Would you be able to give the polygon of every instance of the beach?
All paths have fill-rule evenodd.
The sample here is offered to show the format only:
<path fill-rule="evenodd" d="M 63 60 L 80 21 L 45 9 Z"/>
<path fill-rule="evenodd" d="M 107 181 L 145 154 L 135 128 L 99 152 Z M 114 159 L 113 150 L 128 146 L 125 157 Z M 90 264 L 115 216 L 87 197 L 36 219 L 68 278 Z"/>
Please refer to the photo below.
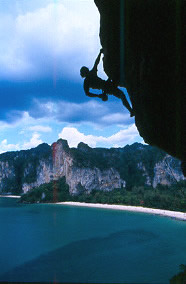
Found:
<path fill-rule="evenodd" d="M 4 197 L 15 198 L 20 198 L 22 196 L 10 195 L 0 195 L 0 197 Z"/>
<path fill-rule="evenodd" d="M 73 206 L 87 207 L 100 208 L 107 209 L 120 210 L 145 213 L 152 214 L 154 214 L 172 218 L 186 221 L 186 213 L 174 211 L 159 209 L 148 208 L 135 206 L 117 205 L 111 204 L 113 205 L 108 204 L 92 203 L 73 202 L 58 202 L 55 204 L 59 204 Z"/>
<path fill-rule="evenodd" d="M 86 207 L 99 208 L 117 210 L 130 211 L 135 212 L 139 212 L 143 213 L 159 215 L 176 219 L 186 221 L 186 213 L 182 212 L 166 210 L 162 209 L 157 209 L 144 207 L 138 206 L 123 205 L 107 204 L 94 203 L 74 202 L 69 201 L 67 202 L 58 202 L 54 204 L 73 206 Z M 0 197 L 19 198 L 22 196 L 10 195 L 0 195 Z"/>

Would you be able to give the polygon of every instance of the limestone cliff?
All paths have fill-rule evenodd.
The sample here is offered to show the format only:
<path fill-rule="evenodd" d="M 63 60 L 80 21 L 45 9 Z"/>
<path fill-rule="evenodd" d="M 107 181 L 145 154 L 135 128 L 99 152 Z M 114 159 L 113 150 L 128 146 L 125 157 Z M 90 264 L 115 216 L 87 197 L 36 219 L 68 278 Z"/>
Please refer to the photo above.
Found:
<path fill-rule="evenodd" d="M 130 96 L 135 113 L 135 122 L 140 134 L 148 144 L 159 147 L 171 155 L 183 161 L 183 169 L 184 171 L 185 151 L 186 140 L 184 118 L 185 113 L 184 94 L 183 90 L 185 74 L 183 55 L 184 53 L 184 30 L 186 16 L 185 11 L 186 1 L 182 0 L 94 0 L 94 1 L 100 13 L 100 41 L 104 51 L 104 69 L 109 78 L 113 80 L 117 85 L 126 87 Z"/>
<path fill-rule="evenodd" d="M 26 192 L 33 188 L 45 183 L 64 177 L 69 187 L 71 194 L 77 194 L 83 190 L 90 192 L 95 189 L 110 191 L 116 188 L 129 187 L 137 185 L 147 185 L 155 187 L 159 184 L 170 185 L 184 179 L 181 169 L 180 164 L 178 160 L 155 148 L 137 143 L 123 148 L 113 148 L 109 149 L 99 148 L 91 148 L 84 143 L 80 143 L 77 148 L 69 148 L 67 141 L 60 139 L 51 146 L 46 144 L 42 144 L 33 149 L 19 152 L 8 152 L 0 155 L 0 191 L 17 193 Z"/>
<path fill-rule="evenodd" d="M 56 179 L 65 176 L 67 184 L 69 185 L 70 191 L 72 194 L 76 194 L 82 187 L 89 192 L 94 189 L 103 190 L 111 190 L 115 188 L 120 188 L 125 185 L 125 181 L 121 179 L 120 175 L 116 169 L 111 168 L 103 170 L 100 170 L 99 167 L 89 167 L 88 164 L 83 166 L 77 164 L 77 160 L 70 148 L 65 140 L 58 140 L 58 142 L 52 145 L 53 159 L 53 178 Z M 75 153 L 77 151 L 74 149 Z"/>

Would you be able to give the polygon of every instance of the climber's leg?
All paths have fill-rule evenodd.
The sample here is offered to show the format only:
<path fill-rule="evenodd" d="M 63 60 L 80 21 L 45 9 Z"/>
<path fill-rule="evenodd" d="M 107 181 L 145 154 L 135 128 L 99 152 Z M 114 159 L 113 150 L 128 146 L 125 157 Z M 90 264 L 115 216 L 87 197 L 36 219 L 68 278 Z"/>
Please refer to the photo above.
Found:
<path fill-rule="evenodd" d="M 120 89 L 116 88 L 115 89 L 113 93 L 114 96 L 121 99 L 124 106 L 129 110 L 131 118 L 133 115 L 134 117 L 134 112 L 127 100 L 125 95 Z"/>

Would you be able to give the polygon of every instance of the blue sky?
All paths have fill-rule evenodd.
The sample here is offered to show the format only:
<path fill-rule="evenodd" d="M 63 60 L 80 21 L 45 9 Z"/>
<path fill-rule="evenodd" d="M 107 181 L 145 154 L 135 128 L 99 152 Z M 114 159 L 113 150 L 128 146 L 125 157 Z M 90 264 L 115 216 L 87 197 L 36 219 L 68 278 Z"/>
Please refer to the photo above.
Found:
<path fill-rule="evenodd" d="M 0 153 L 8 151 L 32 148 L 43 142 L 50 144 L 60 138 L 67 139 L 70 146 L 75 148 L 81 140 L 92 147 L 120 147 L 137 142 L 143 142 L 134 124 L 134 118 L 130 118 L 128 111 L 124 108 L 120 100 L 111 96 L 107 102 L 86 97 L 83 90 L 83 80 L 79 74 L 80 67 L 84 65 L 90 68 L 92 67 L 101 47 L 99 39 L 99 14 L 93 0 L 8 0 L 0 2 L 0 119 Z M 101 61 L 99 67 L 99 76 L 106 79 Z"/>

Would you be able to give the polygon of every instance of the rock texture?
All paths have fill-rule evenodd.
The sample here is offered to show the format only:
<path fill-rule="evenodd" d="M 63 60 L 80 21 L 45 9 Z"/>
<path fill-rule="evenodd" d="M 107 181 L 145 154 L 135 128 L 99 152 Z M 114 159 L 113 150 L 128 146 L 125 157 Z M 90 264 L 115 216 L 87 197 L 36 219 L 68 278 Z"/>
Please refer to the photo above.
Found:
<path fill-rule="evenodd" d="M 110 191 L 116 188 L 129 187 L 141 185 L 147 185 L 155 187 L 159 184 L 166 185 L 171 185 L 183 179 L 184 179 L 179 161 L 156 148 L 138 143 L 122 148 L 113 148 L 109 149 L 99 148 L 91 148 L 84 143 L 80 143 L 77 148 L 69 148 L 67 141 L 60 139 L 51 146 L 46 144 L 42 144 L 33 149 L 19 152 L 8 152 L 0 155 L 0 192 L 24 193 L 42 184 L 64 177 L 69 187 L 71 194 L 77 194 L 82 191 L 90 192 L 95 189 L 99 190 Z"/>
<path fill-rule="evenodd" d="M 116 169 L 111 168 L 103 170 L 100 170 L 99 167 L 90 167 L 86 164 L 82 166 L 80 162 L 78 165 L 77 160 L 74 156 L 65 140 L 58 140 L 58 142 L 52 145 L 53 159 L 53 165 L 54 179 L 57 179 L 61 177 L 65 176 L 67 185 L 68 183 L 70 190 L 71 194 L 75 194 L 82 189 L 84 189 L 89 192 L 94 189 L 103 190 L 112 190 L 115 188 L 120 188 L 125 185 L 125 181 L 121 179 L 120 175 Z"/>
<path fill-rule="evenodd" d="M 130 96 L 135 113 L 135 122 L 140 134 L 146 143 L 156 146 L 164 150 L 171 155 L 183 161 L 183 170 L 185 173 L 185 131 L 184 116 L 186 112 L 184 102 L 183 81 L 186 76 L 183 64 L 184 40 L 185 7 L 186 2 L 183 0 L 105 0 L 94 0 L 95 3 L 100 13 L 100 38 L 101 44 L 104 50 L 104 69 L 109 78 L 113 80 L 117 85 L 126 87 Z"/>

